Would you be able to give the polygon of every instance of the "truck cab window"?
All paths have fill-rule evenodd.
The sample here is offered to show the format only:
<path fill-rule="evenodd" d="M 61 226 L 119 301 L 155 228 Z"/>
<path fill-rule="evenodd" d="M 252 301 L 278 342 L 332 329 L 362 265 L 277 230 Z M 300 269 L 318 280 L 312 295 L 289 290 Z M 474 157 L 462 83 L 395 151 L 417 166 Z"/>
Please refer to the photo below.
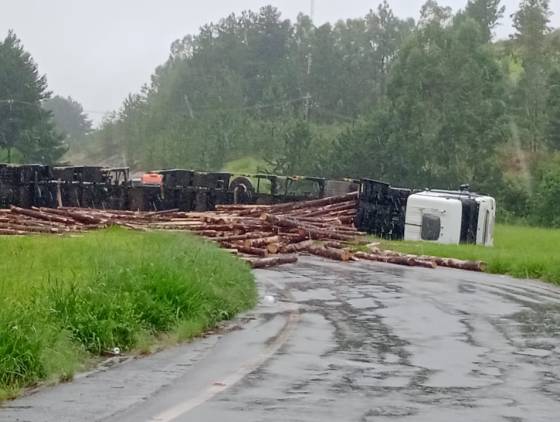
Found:
<path fill-rule="evenodd" d="M 435 241 L 439 240 L 441 232 L 441 222 L 440 217 L 434 214 L 425 214 L 422 216 L 421 239 L 427 241 Z"/>

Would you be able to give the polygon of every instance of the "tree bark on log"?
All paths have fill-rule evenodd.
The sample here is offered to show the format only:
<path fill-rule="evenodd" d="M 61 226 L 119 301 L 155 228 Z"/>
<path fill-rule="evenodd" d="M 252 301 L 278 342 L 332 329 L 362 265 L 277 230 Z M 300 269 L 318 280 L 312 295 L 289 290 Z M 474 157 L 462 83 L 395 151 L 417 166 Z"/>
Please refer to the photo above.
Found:
<path fill-rule="evenodd" d="M 351 241 L 355 239 L 355 236 L 344 234 L 339 233 L 332 231 L 311 228 L 309 227 L 302 227 L 300 230 L 308 235 L 310 239 L 315 240 L 332 240 L 347 241 Z"/>
<path fill-rule="evenodd" d="M 468 261 L 450 258 L 446 258 L 430 256 L 418 256 L 419 259 L 429 260 L 433 260 L 438 266 L 456 269 L 478 272 L 482 272 L 486 271 L 487 267 L 486 263 L 482 261 Z"/>
<path fill-rule="evenodd" d="M 0 235 L 26 235 L 30 234 L 29 232 L 25 231 L 21 231 L 3 228 L 0 228 Z"/>
<path fill-rule="evenodd" d="M 234 235 L 230 236 L 218 237 L 212 239 L 221 242 L 231 242 L 252 239 L 258 239 L 269 236 L 268 235 L 268 233 L 258 232 L 254 233 L 250 233 L 241 235 Z"/>
<path fill-rule="evenodd" d="M 270 244 L 279 243 L 280 243 L 280 237 L 278 236 L 269 236 L 271 237 L 267 237 L 256 239 L 248 239 L 244 241 L 244 246 L 248 247 L 252 247 L 261 248 L 266 246 Z"/>
<path fill-rule="evenodd" d="M 342 224 L 354 224 L 355 218 L 356 218 L 355 215 L 350 215 L 352 216 L 339 216 L 338 219 Z"/>
<path fill-rule="evenodd" d="M 362 252 L 358 252 L 354 254 L 356 258 L 373 261 L 393 264 L 407 266 L 415 266 L 434 269 L 437 268 L 437 264 L 433 261 L 425 260 L 404 256 L 390 256 L 384 255 L 370 254 Z"/>
<path fill-rule="evenodd" d="M 352 201 L 352 202 L 330 205 L 318 208 L 319 209 L 310 208 L 304 212 L 298 213 L 293 216 L 297 217 L 303 217 L 307 218 L 324 216 L 335 212 L 339 212 L 353 210 L 357 209 L 357 205 L 356 201 Z"/>
<path fill-rule="evenodd" d="M 234 211 L 243 211 L 249 209 L 269 209 L 271 205 L 266 205 L 246 204 L 223 204 L 219 205 L 216 205 L 216 210 L 219 211 L 231 212 Z"/>
<path fill-rule="evenodd" d="M 296 255 L 285 255 L 283 256 L 279 256 L 260 259 L 244 259 L 253 269 L 259 269 L 268 268 L 280 265 L 295 263 L 299 260 Z"/>
<path fill-rule="evenodd" d="M 11 212 L 15 214 L 19 214 L 46 221 L 50 221 L 59 223 L 67 225 L 76 225 L 77 223 L 72 219 L 43 213 L 39 211 L 35 211 L 30 209 L 25 209 L 14 206 L 10 207 Z"/>
<path fill-rule="evenodd" d="M 234 243 L 228 244 L 226 245 L 230 249 L 235 249 L 240 253 L 256 256 L 263 257 L 267 257 L 268 255 L 268 251 L 267 249 L 251 247 L 247 247 L 241 244 Z"/>
<path fill-rule="evenodd" d="M 280 247 L 280 253 L 290 253 L 288 254 L 296 253 L 304 251 L 315 244 L 315 242 L 311 240 L 302 241 L 302 242 L 286 245 L 284 245 Z"/>
<path fill-rule="evenodd" d="M 270 207 L 270 212 L 276 213 L 295 210 L 300 209 L 325 206 L 339 203 L 357 199 L 358 197 L 358 192 L 354 192 L 344 195 L 340 196 L 330 197 L 309 201 L 295 202 L 284 204 L 274 205 Z"/>
<path fill-rule="evenodd" d="M 101 224 L 105 222 L 103 219 L 89 215 L 84 214 L 69 210 L 43 208 L 39 208 L 38 211 L 49 214 L 53 214 L 64 217 L 70 218 L 81 223 L 86 224 Z"/>
<path fill-rule="evenodd" d="M 264 214 L 262 217 L 263 220 L 275 226 L 285 228 L 299 228 L 301 225 L 301 223 L 294 219 L 289 217 L 283 216 L 277 216 L 270 214 Z"/>
<path fill-rule="evenodd" d="M 309 225 L 303 224 L 295 219 L 287 217 L 281 217 L 269 214 L 262 216 L 266 221 L 275 226 L 286 228 L 298 228 L 300 232 L 308 235 L 311 239 L 318 240 L 327 240 L 325 239 L 348 241 L 355 239 L 353 235 L 342 233 L 338 233 L 334 228 L 330 230 L 326 229 L 318 228 Z"/>
<path fill-rule="evenodd" d="M 329 248 L 318 245 L 312 245 L 304 250 L 311 254 L 322 257 L 326 258 L 345 262 L 349 261 L 352 257 L 352 253 L 348 250 L 340 249 Z"/>
<path fill-rule="evenodd" d="M 12 224 L 2 225 L 3 229 L 11 230 L 19 232 L 29 233 L 33 233 L 56 234 L 63 232 L 64 231 L 56 227 L 33 226 L 31 225 L 23 225 L 11 223 Z"/>

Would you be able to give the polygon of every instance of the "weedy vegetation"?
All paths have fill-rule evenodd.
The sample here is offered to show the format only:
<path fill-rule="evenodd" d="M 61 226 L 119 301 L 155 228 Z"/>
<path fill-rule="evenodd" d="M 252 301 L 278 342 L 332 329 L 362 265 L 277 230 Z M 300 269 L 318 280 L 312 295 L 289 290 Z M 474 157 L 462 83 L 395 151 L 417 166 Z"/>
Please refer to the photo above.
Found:
<path fill-rule="evenodd" d="M 148 351 L 153 344 L 187 340 L 253 306 L 256 300 L 255 284 L 248 266 L 212 245 L 184 234 L 134 232 L 120 229 L 112 229 L 78 236 L 58 237 L 49 236 L 15 237 L 0 237 L 1 258 L 0 263 L 0 400 L 14 397 L 23 388 L 42 382 L 68 381 L 76 371 L 84 369 L 102 355 L 116 347 L 126 351 L 142 353 Z"/>

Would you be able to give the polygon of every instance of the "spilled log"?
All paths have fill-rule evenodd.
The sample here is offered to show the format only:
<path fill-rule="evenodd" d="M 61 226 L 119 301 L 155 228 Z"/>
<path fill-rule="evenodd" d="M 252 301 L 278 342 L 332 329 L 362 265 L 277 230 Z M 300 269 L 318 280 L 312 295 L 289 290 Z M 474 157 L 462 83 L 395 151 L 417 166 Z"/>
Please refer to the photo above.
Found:
<path fill-rule="evenodd" d="M 266 258 L 258 259 L 243 259 L 254 269 L 261 269 L 273 267 L 281 265 L 296 263 L 298 261 L 298 257 L 295 255 L 281 255 L 283 256 L 278 256 Z"/>
<path fill-rule="evenodd" d="M 345 262 L 349 261 L 352 257 L 352 253 L 350 251 L 343 249 L 336 249 L 314 244 L 305 249 L 305 251 L 317 256 L 334 260 Z"/>
<path fill-rule="evenodd" d="M 355 257 L 360 259 L 393 264 L 405 266 L 415 266 L 433 269 L 437 268 L 437 264 L 433 261 L 427 260 L 423 260 L 407 256 L 394 256 L 375 254 L 370 254 L 363 252 L 355 252 Z"/>

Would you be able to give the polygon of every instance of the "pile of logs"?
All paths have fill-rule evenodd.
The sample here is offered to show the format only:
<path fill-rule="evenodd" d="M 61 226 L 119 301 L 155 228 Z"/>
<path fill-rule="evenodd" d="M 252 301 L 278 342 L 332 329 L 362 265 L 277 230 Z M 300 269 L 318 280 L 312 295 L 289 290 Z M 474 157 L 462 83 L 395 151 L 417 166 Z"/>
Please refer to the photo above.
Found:
<path fill-rule="evenodd" d="M 25 209 L 14 207 L 0 212 L 0 235 L 20 235 L 42 233 L 60 234 L 79 232 L 116 225 L 138 230 L 187 231 L 208 239 L 245 260 L 254 268 L 263 268 L 297 261 L 297 254 L 306 253 L 341 261 L 349 261 L 354 258 L 349 248 L 356 242 L 363 241 L 364 233 L 358 232 L 353 223 L 357 209 L 357 193 L 301 202 L 261 206 L 253 205 L 221 205 L 214 212 L 186 213 L 173 210 L 158 212 L 140 212 L 71 208 L 39 208 Z"/>
<path fill-rule="evenodd" d="M 85 209 L 59 208 L 61 209 L 39 208 L 25 209 L 12 206 L 9 210 L 0 210 L 0 235 L 24 235 L 41 233 L 54 234 L 64 234 L 104 228 L 113 225 L 118 225 L 135 229 L 139 229 L 153 221 L 156 217 L 139 213 L 123 211 L 105 211 Z"/>
<path fill-rule="evenodd" d="M 148 229 L 171 230 L 187 230 L 205 238 L 238 255 L 254 268 L 264 268 L 282 264 L 296 262 L 298 254 L 305 253 L 340 261 L 349 261 L 353 259 L 351 249 L 357 242 L 365 243 L 365 233 L 358 232 L 353 223 L 357 210 L 358 193 L 351 193 L 346 195 L 315 200 L 291 203 L 270 205 L 218 205 L 215 212 L 179 214 L 170 212 L 168 221 L 155 222 L 148 225 Z"/>
<path fill-rule="evenodd" d="M 432 268 L 443 266 L 478 271 L 484 271 L 484 264 L 480 262 L 470 262 L 432 257 L 421 257 L 380 250 L 375 244 L 367 248 L 366 236 L 354 227 L 358 197 L 357 192 L 339 196 L 300 202 L 270 205 L 218 205 L 216 211 L 200 213 L 186 213 L 173 210 L 158 212 L 140 212 L 71 208 L 42 208 L 24 209 L 12 206 L 10 210 L 0 210 L 0 235 L 20 235 L 41 233 L 62 234 L 103 228 L 116 225 L 136 230 L 188 231 L 209 240 L 244 260 L 254 268 L 266 268 L 278 265 L 296 262 L 299 254 L 304 253 L 344 262 L 362 260 L 376 261 L 402 265 Z M 368 249 L 368 252 L 354 252 L 357 249 Z"/>

